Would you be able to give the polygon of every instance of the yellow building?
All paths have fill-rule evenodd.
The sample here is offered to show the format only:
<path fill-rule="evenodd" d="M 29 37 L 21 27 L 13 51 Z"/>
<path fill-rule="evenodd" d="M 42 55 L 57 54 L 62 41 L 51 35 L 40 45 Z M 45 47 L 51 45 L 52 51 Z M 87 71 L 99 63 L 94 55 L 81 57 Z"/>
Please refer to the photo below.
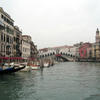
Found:
<path fill-rule="evenodd" d="M 93 43 L 92 46 L 92 58 L 95 58 L 96 56 L 96 54 L 95 49 L 96 51 L 95 47 L 95 43 Z"/>
<path fill-rule="evenodd" d="M 95 40 L 96 41 L 92 46 L 92 58 L 96 58 L 94 59 L 99 60 L 100 58 L 100 33 L 98 28 L 97 28 Z"/>

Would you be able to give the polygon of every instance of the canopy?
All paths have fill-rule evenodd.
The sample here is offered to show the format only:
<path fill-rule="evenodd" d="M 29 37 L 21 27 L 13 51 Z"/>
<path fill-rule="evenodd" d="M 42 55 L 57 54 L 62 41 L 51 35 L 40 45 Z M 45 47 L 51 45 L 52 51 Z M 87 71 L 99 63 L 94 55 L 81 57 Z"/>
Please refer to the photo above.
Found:
<path fill-rule="evenodd" d="M 13 59 L 20 59 L 20 60 L 25 58 L 19 57 L 0 57 L 0 59 L 6 59 L 4 60 Z"/>
<path fill-rule="evenodd" d="M 6 60 L 10 59 L 15 60 L 15 59 L 20 60 L 25 59 L 27 58 L 17 57 L 0 57 L 0 59 L 5 59 Z M 34 58 L 28 58 L 26 59 L 32 60 L 36 59 Z"/>

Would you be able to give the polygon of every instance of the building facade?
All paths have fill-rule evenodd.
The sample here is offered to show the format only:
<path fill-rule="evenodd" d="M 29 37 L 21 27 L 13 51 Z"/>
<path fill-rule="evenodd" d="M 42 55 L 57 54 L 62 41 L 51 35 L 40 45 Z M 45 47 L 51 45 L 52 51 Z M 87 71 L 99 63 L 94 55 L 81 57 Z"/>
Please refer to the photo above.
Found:
<path fill-rule="evenodd" d="M 14 26 L 14 39 L 13 44 L 14 52 L 13 50 L 14 57 L 21 57 L 22 53 L 22 32 L 20 30 L 18 26 Z"/>
<path fill-rule="evenodd" d="M 95 43 L 93 43 L 92 48 L 92 56 L 96 61 L 100 61 L 100 33 L 98 28 L 97 27 L 95 39 Z"/>
<path fill-rule="evenodd" d="M 4 29 L 0 31 L 0 56 L 3 57 L 13 57 L 14 56 L 13 51 L 13 43 L 14 29 L 14 20 L 9 16 L 11 15 L 7 14 L 0 6 L 0 24 L 1 22 L 3 26 L 4 24 Z"/>
<path fill-rule="evenodd" d="M 31 47 L 30 43 L 31 41 L 31 37 L 27 35 L 22 35 L 22 58 L 28 60 L 26 59 L 30 58 L 31 55 L 30 50 L 31 52 Z"/>
<path fill-rule="evenodd" d="M 33 59 L 38 57 L 38 52 L 37 47 L 34 43 L 33 41 L 30 42 L 31 48 L 30 55 L 32 56 L 29 56 Z"/>
<path fill-rule="evenodd" d="M 20 27 L 14 25 L 14 21 L 9 14 L 7 14 L 0 6 L 0 61 L 4 61 L 9 59 L 9 61 L 15 61 L 16 58 L 17 61 L 23 59 L 27 59 L 31 57 L 32 58 L 34 57 L 35 59 L 38 55 L 38 52 L 36 44 L 35 46 L 34 43 L 31 38 L 31 36 L 27 35 L 22 35 L 22 31 L 18 28 Z"/>
<path fill-rule="evenodd" d="M 91 59 L 92 57 L 92 44 L 90 43 L 83 43 L 79 48 L 79 58 L 82 59 Z"/>
<path fill-rule="evenodd" d="M 38 55 L 38 52 L 37 47 L 32 40 L 31 36 L 27 35 L 22 35 L 22 58 L 27 59 L 25 60 L 31 59 L 32 60 L 37 59 Z"/>

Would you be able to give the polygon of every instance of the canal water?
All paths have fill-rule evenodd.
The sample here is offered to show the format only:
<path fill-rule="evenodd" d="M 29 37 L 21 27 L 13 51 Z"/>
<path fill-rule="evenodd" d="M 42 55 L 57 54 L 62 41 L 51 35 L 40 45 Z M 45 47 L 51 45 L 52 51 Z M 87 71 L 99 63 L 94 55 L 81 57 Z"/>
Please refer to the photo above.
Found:
<path fill-rule="evenodd" d="M 64 63 L 60 63 L 48 68 L 44 68 L 43 70 L 39 71 L 32 71 L 31 73 L 23 72 L 19 72 L 15 74 L 9 75 L 0 76 L 0 100 L 100 100 L 100 63 L 83 63 L 71 62 L 68 62 Z"/>

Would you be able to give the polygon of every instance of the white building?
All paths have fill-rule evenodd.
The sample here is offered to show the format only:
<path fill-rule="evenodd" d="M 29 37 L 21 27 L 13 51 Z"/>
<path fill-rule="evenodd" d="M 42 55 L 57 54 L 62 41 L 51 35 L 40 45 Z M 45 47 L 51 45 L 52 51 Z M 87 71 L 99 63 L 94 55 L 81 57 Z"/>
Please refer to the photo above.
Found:
<path fill-rule="evenodd" d="M 31 56 L 30 54 L 32 53 L 30 52 L 31 50 L 31 44 L 30 46 L 31 37 L 27 35 L 23 35 L 22 38 L 22 58 L 27 59 Z"/>

